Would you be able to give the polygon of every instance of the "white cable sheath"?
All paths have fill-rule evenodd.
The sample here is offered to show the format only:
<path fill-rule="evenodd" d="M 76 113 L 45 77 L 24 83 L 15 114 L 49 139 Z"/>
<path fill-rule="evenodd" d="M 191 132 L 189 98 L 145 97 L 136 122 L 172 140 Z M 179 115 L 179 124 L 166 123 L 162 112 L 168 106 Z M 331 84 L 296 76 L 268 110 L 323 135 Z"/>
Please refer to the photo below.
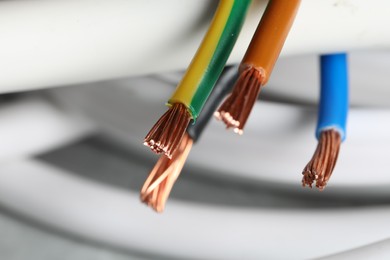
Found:
<path fill-rule="evenodd" d="M 91 132 L 93 128 L 91 124 L 87 122 L 73 117 L 56 107 L 48 101 L 43 98 L 37 97 L 31 97 L 27 98 L 21 98 L 13 101 L 0 104 L 0 162 L 3 163 L 10 159 L 34 155 L 45 152 L 49 150 L 80 138 Z"/>
<path fill-rule="evenodd" d="M 165 214 L 157 214 L 139 202 L 138 195 L 81 178 L 62 170 L 31 160 L 16 160 L 0 166 L 0 202 L 11 209 L 48 225 L 87 238 L 125 248 L 156 254 L 174 256 L 180 259 L 310 259 L 346 250 L 390 237 L 390 210 L 389 206 L 375 207 L 363 207 L 339 209 L 285 209 L 220 207 L 178 202 L 173 200 L 169 201 Z"/>
<path fill-rule="evenodd" d="M 11 1 L 0 1 L 0 92 L 6 92 L 55 86 L 166 71 L 186 68 L 195 52 L 207 28 L 217 1 L 201 0 L 167 0 L 161 1 L 129 0 L 25 0 Z M 355 49 L 387 49 L 390 44 L 389 12 L 390 0 L 356 0 L 352 1 L 330 0 L 303 0 L 296 21 L 286 42 L 282 55 L 328 52 Z M 233 52 L 230 62 L 237 62 L 241 60 L 263 11 L 267 1 L 254 1 L 248 20 Z"/>
<path fill-rule="evenodd" d="M 390 239 L 388 239 L 377 242 L 350 250 L 325 257 L 316 259 L 319 260 L 343 260 L 347 259 L 362 260 L 370 259 L 381 260 L 388 260 L 390 257 Z"/>

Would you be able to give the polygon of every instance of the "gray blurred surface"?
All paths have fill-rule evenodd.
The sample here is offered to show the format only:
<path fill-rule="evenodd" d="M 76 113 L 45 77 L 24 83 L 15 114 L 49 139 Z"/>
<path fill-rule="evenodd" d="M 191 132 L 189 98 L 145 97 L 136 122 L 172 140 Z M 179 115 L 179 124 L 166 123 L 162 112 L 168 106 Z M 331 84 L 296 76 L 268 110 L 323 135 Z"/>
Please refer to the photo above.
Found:
<path fill-rule="evenodd" d="M 299 177 L 296 185 L 287 185 L 254 179 L 227 177 L 221 177 L 208 169 L 203 169 L 187 162 L 171 193 L 169 201 L 177 200 L 205 205 L 217 206 L 225 206 L 239 208 L 318 209 L 332 209 L 366 207 L 390 204 L 390 198 L 381 196 L 366 196 L 367 193 L 360 195 L 352 189 L 345 188 L 342 196 L 333 190 L 333 187 L 327 187 L 327 192 L 319 192 L 308 189 L 303 189 L 299 183 Z M 139 192 L 148 174 L 158 157 L 153 160 L 141 156 L 128 147 L 105 135 L 97 134 L 42 155 L 37 158 L 78 176 L 120 189 L 130 191 Z"/>
<path fill-rule="evenodd" d="M 86 241 L 48 230 L 38 225 L 24 221 L 0 209 L 0 259 L 5 260 L 112 260 L 147 259 L 140 256 L 136 256 L 127 254 L 114 249 L 90 243 Z"/>
<path fill-rule="evenodd" d="M 390 199 L 359 196 L 337 196 L 337 194 L 312 192 L 297 185 L 295 188 L 255 180 L 250 182 L 233 178 L 219 178 L 209 171 L 205 171 L 193 165 L 187 165 L 173 190 L 170 200 L 180 200 L 184 202 L 207 204 L 216 207 L 220 206 L 240 208 L 250 208 L 319 209 L 331 209 L 369 207 L 390 204 Z M 151 259 L 172 259 L 172 257 L 151 255 L 146 252 L 139 252 L 136 248 L 131 251 L 125 251 L 78 238 L 66 233 L 51 229 L 25 218 L 20 217 L 0 208 L 0 259 L 11 260 L 94 260 Z M 120 189 L 138 192 L 141 186 L 154 162 L 136 154 L 103 135 L 95 135 L 42 155 L 36 158 L 46 163 L 65 169 L 72 174 L 103 184 Z"/>

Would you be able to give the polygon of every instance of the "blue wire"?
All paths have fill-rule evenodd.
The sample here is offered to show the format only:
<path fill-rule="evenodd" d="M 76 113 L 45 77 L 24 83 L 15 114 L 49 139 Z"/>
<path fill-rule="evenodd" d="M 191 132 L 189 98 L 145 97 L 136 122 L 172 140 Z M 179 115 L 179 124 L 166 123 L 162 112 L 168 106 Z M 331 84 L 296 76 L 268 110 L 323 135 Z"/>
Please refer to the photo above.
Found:
<path fill-rule="evenodd" d="M 320 99 L 318 119 L 316 134 L 317 139 L 319 139 L 320 133 L 325 130 L 334 129 L 340 133 L 342 141 L 344 141 L 346 136 L 346 125 L 348 110 L 348 83 L 347 60 L 347 55 L 344 53 L 340 54 L 322 55 L 320 59 L 321 67 L 321 84 Z"/>

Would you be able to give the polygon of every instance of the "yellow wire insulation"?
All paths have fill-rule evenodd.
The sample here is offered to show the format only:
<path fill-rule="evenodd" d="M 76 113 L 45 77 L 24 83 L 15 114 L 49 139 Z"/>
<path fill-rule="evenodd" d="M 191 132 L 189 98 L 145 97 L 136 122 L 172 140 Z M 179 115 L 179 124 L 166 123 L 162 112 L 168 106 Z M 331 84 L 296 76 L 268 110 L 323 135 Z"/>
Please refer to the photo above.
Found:
<path fill-rule="evenodd" d="M 224 29 L 234 4 L 235 0 L 220 0 L 220 2 L 215 15 L 207 33 L 204 38 L 199 48 L 185 74 L 168 103 L 171 105 L 178 102 L 183 103 L 186 107 L 190 107 L 194 95 L 208 65 L 215 51 Z"/>

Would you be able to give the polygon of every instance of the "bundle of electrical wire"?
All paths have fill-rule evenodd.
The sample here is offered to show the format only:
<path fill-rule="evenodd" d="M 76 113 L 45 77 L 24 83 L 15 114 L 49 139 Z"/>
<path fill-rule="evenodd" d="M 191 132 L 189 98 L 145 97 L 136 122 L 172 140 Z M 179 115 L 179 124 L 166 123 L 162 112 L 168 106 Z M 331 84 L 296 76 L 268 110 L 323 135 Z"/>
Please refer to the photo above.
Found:
<path fill-rule="evenodd" d="M 226 0 L 220 2 L 214 18 L 210 27 L 190 66 L 168 102 L 170 108 L 156 123 L 145 138 L 144 143 L 158 154 L 163 154 L 154 167 L 141 190 L 141 200 L 158 212 L 163 211 L 167 199 L 173 186 L 183 167 L 193 144 L 201 133 L 220 102 L 231 89 L 232 91 L 214 115 L 225 123 L 228 128 L 233 128 L 235 132 L 241 134 L 261 89 L 267 82 L 282 49 L 296 15 L 301 1 L 297 0 L 286 1 L 278 0 L 271 0 L 264 13 L 239 68 L 234 86 L 232 80 L 228 85 L 223 77 L 213 92 L 214 86 L 220 75 L 241 29 L 250 1 Z M 337 159 L 341 142 L 345 139 L 345 129 L 348 105 L 348 91 L 346 54 L 321 55 L 321 93 L 319 115 L 316 135 L 319 142 L 316 150 L 312 158 L 303 170 L 302 185 L 312 187 L 313 183 L 321 190 L 325 187 L 334 169 Z M 204 105 L 206 110 L 198 122 L 197 119 Z M 205 106 L 206 101 L 211 92 L 210 98 Z M 188 127 L 192 119 L 193 125 Z"/>
<path fill-rule="evenodd" d="M 203 108 L 196 123 L 189 126 L 184 136 L 179 145 L 179 147 L 172 155 L 171 159 L 163 155 L 159 159 L 146 180 L 141 190 L 141 200 L 158 212 L 163 212 L 168 197 L 175 182 L 184 166 L 185 162 L 194 143 L 196 143 L 207 125 L 213 116 L 215 110 L 221 102 L 231 90 L 237 78 L 236 67 L 227 67 L 222 74 L 215 86 Z"/>
<path fill-rule="evenodd" d="M 348 110 L 348 82 L 347 59 L 347 54 L 336 54 L 324 55 L 320 56 L 321 86 L 318 119 L 316 131 L 316 136 L 319 142 L 312 158 L 303 170 L 303 174 L 302 185 L 312 187 L 313 183 L 316 182 L 316 187 L 323 190 L 330 178 L 336 164 L 339 152 L 341 142 L 345 140 L 346 136 L 346 125 Z"/>
<path fill-rule="evenodd" d="M 260 92 L 262 86 L 266 84 L 271 74 L 276 61 L 281 51 L 294 20 L 300 4 L 300 0 L 291 0 L 287 1 L 281 0 L 271 0 L 267 6 L 239 68 L 240 75 L 232 92 L 215 114 L 216 118 L 223 121 L 228 128 L 233 128 L 235 132 L 241 134 L 256 100 Z"/>
<path fill-rule="evenodd" d="M 170 108 L 157 122 L 146 136 L 144 140 L 144 144 L 157 154 L 164 153 L 169 159 L 178 147 L 191 120 L 195 122 L 223 69 L 237 39 L 250 4 L 252 0 L 221 0 L 209 29 L 185 74 L 172 96 L 168 102 Z"/>

